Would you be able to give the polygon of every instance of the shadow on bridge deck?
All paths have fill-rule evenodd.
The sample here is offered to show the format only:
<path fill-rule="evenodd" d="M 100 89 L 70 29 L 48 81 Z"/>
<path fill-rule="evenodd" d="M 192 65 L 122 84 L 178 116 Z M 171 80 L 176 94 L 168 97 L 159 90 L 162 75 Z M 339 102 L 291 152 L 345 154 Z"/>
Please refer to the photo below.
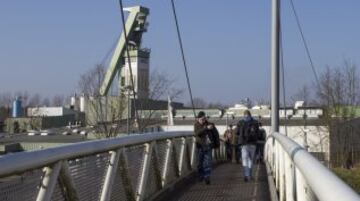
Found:
<path fill-rule="evenodd" d="M 179 188 L 174 189 L 171 195 L 167 196 L 166 200 L 177 201 L 241 201 L 270 201 L 270 196 L 267 179 L 266 169 L 264 164 L 255 165 L 253 172 L 254 179 L 252 181 L 245 183 L 242 174 L 242 166 L 239 164 L 225 163 L 216 167 L 213 171 L 211 179 L 211 185 L 207 185 L 193 179 L 189 185 L 184 185 Z"/>

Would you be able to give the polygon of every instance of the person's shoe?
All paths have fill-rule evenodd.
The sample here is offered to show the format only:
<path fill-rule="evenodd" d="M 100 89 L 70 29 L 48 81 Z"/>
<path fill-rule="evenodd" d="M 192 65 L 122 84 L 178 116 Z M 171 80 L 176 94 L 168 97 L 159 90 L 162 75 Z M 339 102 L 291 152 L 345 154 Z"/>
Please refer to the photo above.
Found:
<path fill-rule="evenodd" d="M 248 182 L 249 180 L 249 178 L 248 177 L 244 177 L 244 182 Z"/>
<path fill-rule="evenodd" d="M 205 181 L 206 185 L 210 185 L 211 183 L 209 178 L 206 178 Z"/>

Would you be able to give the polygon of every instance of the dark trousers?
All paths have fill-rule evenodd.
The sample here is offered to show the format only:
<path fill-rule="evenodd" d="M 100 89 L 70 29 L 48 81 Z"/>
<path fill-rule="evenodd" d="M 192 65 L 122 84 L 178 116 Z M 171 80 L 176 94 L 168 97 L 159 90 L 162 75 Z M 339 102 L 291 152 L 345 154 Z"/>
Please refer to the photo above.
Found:
<path fill-rule="evenodd" d="M 235 145 L 235 158 L 237 163 L 239 163 L 241 160 L 242 153 L 241 150 L 241 145 L 237 144 L 239 145 Z"/>
<path fill-rule="evenodd" d="M 232 146 L 230 142 L 226 142 L 225 144 L 226 148 L 226 154 L 227 160 L 231 161 L 232 159 Z"/>
<path fill-rule="evenodd" d="M 202 146 L 198 148 L 198 171 L 200 179 L 206 179 L 210 177 L 212 166 L 212 150 L 210 146 Z"/>
<path fill-rule="evenodd" d="M 262 162 L 263 160 L 264 148 L 264 144 L 262 143 L 257 143 L 256 148 L 256 161 L 258 162 Z"/>

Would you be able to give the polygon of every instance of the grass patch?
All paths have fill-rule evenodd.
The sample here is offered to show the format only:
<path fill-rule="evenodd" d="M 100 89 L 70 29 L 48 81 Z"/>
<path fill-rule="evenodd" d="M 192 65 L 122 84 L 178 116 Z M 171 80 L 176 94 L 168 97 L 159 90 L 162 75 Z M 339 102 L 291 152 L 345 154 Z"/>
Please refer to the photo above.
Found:
<path fill-rule="evenodd" d="M 348 170 L 350 169 L 338 168 L 334 168 L 333 171 L 343 180 L 353 188 L 356 192 L 360 193 L 360 167 L 355 167 L 355 168 Z"/>

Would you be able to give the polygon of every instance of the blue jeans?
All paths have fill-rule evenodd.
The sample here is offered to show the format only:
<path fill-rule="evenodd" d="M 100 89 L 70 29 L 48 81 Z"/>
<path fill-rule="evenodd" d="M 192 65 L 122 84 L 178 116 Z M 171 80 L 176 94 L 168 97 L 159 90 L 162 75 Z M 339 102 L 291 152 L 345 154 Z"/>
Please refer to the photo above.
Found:
<path fill-rule="evenodd" d="M 244 177 L 251 177 L 252 168 L 255 156 L 256 146 L 257 145 L 247 144 L 242 146 L 242 163 L 244 172 Z"/>
<path fill-rule="evenodd" d="M 212 150 L 210 146 L 203 146 L 198 149 L 198 172 L 201 180 L 202 179 L 206 179 L 210 177 L 212 165 Z"/>

